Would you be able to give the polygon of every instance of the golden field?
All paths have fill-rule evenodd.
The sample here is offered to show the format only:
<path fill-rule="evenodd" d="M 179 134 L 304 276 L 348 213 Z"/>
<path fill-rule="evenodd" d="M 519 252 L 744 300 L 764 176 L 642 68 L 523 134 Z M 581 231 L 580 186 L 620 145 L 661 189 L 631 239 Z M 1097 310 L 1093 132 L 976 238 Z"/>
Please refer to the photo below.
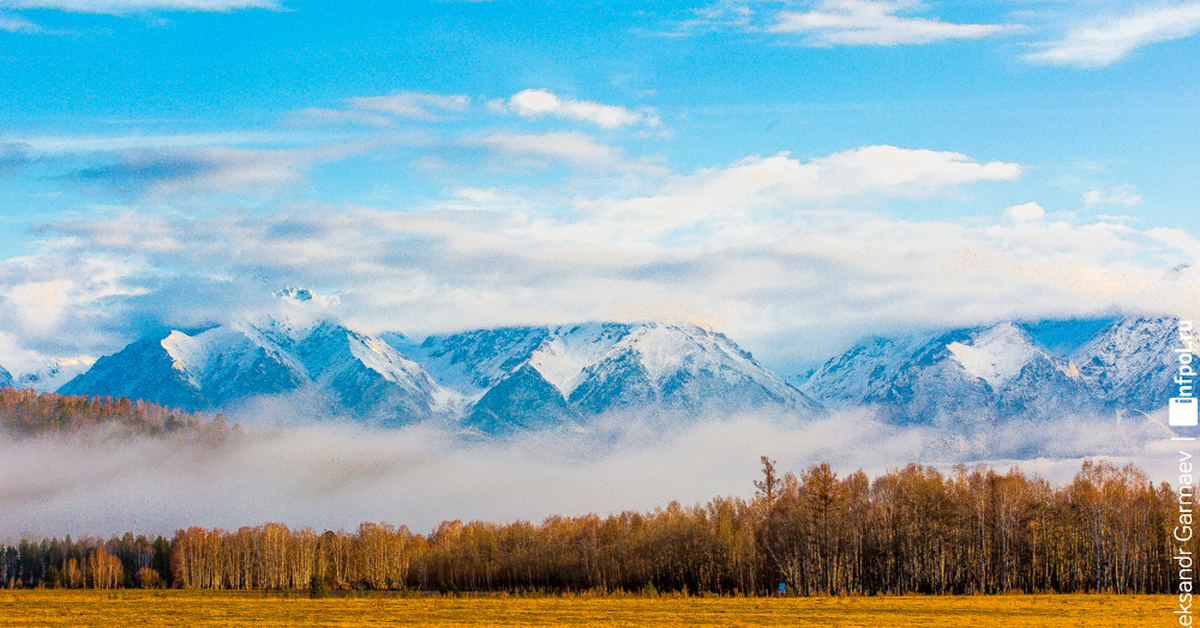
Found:
<path fill-rule="evenodd" d="M 189 591 L 0 590 L 0 628 L 56 626 L 178 626 L 182 627 L 249 626 L 256 628 L 303 626 L 357 627 L 390 626 L 448 627 L 453 626 L 589 626 L 652 628 L 661 626 L 718 627 L 791 626 L 945 628 L 976 626 L 1053 628 L 1070 626 L 1123 627 L 1175 625 L 1173 598 L 1166 596 L 1103 595 L 907 596 L 779 598 L 687 598 L 553 597 L 531 598 L 501 597 L 390 597 L 368 594 L 312 600 L 298 592 L 285 596 L 281 593 Z"/>

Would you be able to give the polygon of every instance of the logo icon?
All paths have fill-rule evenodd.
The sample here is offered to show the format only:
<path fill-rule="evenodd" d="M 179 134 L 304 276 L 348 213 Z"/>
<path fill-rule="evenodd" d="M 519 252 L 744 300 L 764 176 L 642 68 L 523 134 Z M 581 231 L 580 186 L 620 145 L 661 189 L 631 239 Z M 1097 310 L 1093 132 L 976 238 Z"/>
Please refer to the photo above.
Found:
<path fill-rule="evenodd" d="M 1169 426 L 1198 426 L 1198 407 L 1196 398 L 1180 398 L 1171 398 L 1169 404 Z"/>

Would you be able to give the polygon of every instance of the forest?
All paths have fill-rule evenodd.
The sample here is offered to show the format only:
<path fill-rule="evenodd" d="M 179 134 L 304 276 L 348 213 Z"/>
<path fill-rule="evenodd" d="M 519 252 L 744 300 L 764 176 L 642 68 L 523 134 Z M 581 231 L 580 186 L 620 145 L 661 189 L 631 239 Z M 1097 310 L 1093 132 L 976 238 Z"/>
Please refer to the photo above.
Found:
<path fill-rule="evenodd" d="M 854 595 L 917 593 L 938 594 L 1068 592 L 1165 593 L 1172 591 L 1172 528 L 1178 499 L 1168 483 L 1154 485 L 1140 468 L 1086 460 L 1072 481 L 1058 486 L 1015 469 L 1002 473 L 984 466 L 959 466 L 946 472 L 913 463 L 871 479 L 860 470 L 840 478 L 828 464 L 816 464 L 798 473 L 777 473 L 774 462 L 763 456 L 763 471 L 751 498 L 721 497 L 691 507 L 673 503 L 650 512 L 548 517 L 542 522 L 445 521 L 425 535 L 383 523 L 362 523 L 355 530 L 319 531 L 273 523 L 231 530 L 192 527 L 175 531 L 173 538 L 137 536 L 24 540 L 14 547 L 0 546 L 0 583 L 8 587 L 166 587 L 196 589 L 362 589 L 437 592 L 675 592 L 689 594 L 768 595 L 786 582 L 788 593 Z"/>
<path fill-rule="evenodd" d="M 13 438 L 20 438 L 59 434 L 70 434 L 101 427 L 117 427 L 133 434 L 154 436 L 174 432 L 203 430 L 218 435 L 231 430 L 224 415 L 211 416 L 168 408 L 155 403 L 142 400 L 131 400 L 125 397 L 66 395 L 0 386 L 0 430 Z"/>

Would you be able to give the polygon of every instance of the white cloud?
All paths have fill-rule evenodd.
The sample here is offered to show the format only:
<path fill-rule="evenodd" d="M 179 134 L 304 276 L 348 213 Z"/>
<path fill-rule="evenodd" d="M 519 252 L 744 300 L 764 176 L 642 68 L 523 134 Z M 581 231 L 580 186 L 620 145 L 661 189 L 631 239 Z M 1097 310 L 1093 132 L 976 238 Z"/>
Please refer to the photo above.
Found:
<path fill-rule="evenodd" d="M 873 189 L 883 193 L 902 196 L 920 196 L 935 193 L 947 187 L 983 181 L 1011 181 L 1019 178 L 1024 170 L 1020 164 L 997 161 L 980 163 L 961 153 L 920 149 L 908 149 L 885 145 L 875 145 L 841 152 L 810 162 L 826 177 L 845 190 L 860 188 Z"/>
<path fill-rule="evenodd" d="M 0 141 L 10 143 L 37 153 L 54 155 L 135 150 L 181 149 L 187 148 L 238 145 L 268 144 L 295 139 L 288 135 L 271 132 L 222 132 L 166 135 L 84 136 L 38 136 L 26 137 L 6 136 L 0 137 Z"/>
<path fill-rule="evenodd" d="M 1006 207 L 1001 214 L 1006 218 L 1018 222 L 1024 222 L 1040 220 L 1044 218 L 1046 213 L 1043 207 L 1034 201 L 1022 204 Z"/>
<path fill-rule="evenodd" d="M 227 210 L 201 219 L 132 212 L 48 225 L 43 233 L 57 248 L 0 278 L 0 293 L 27 283 L 77 278 L 81 271 L 58 260 L 94 257 L 143 259 L 158 275 L 134 274 L 121 281 L 123 289 L 145 289 L 146 294 L 80 301 L 45 330 L 43 336 L 109 335 L 109 345 L 85 345 L 76 352 L 103 354 L 129 341 L 132 325 L 98 328 L 90 319 L 217 321 L 279 286 L 298 285 L 340 294 L 342 315 L 368 331 L 397 330 L 416 334 L 496 325 L 566 323 L 579 320 L 660 318 L 719 320 L 721 329 L 770 364 L 827 357 L 859 333 L 897 325 L 968 325 L 1008 317 L 1037 317 L 1151 308 L 1181 315 L 1200 309 L 1200 273 L 1164 271 L 1184 263 L 1200 269 L 1200 245 L 1187 233 L 1142 232 L 1122 223 L 1048 220 L 1032 204 L 1008 209 L 996 224 L 904 219 L 852 208 L 862 199 L 949 194 L 970 183 L 1013 180 L 1022 173 L 1019 164 L 975 161 L 963 154 L 869 146 L 801 162 L 785 155 L 746 158 L 730 165 L 670 178 L 645 195 L 584 195 L 571 186 L 524 193 L 502 187 L 456 188 L 447 198 L 401 211 L 297 205 L 274 211 Z M 614 154 L 569 134 L 562 136 L 490 136 L 496 151 L 535 158 L 593 161 L 614 159 Z M 6 305 L 6 321 L 29 318 Z"/>
<path fill-rule="evenodd" d="M 783 153 L 769 157 L 749 156 L 727 167 L 702 170 L 668 186 L 668 191 L 685 190 L 706 206 L 745 207 L 766 204 L 792 205 L 817 201 L 832 201 L 854 197 L 898 197 L 917 198 L 935 196 L 962 185 L 986 181 L 1014 181 L 1022 175 L 1021 164 L 997 161 L 981 163 L 961 153 L 903 148 L 887 145 L 873 145 L 843 151 L 804 162 Z"/>
<path fill-rule="evenodd" d="M 118 15 L 138 12 L 159 11 L 228 12 L 233 10 L 257 8 L 266 9 L 279 9 L 280 5 L 276 0 L 0 0 L 0 7 L 23 9 L 53 9 L 71 12 Z"/>
<path fill-rule="evenodd" d="M 1132 207 L 1140 203 L 1142 199 L 1141 195 L 1137 194 L 1133 185 L 1125 184 L 1107 191 L 1093 189 L 1082 194 L 1079 201 L 1090 209 L 1100 205 L 1118 205 L 1126 207 Z"/>
<path fill-rule="evenodd" d="M 208 146 L 185 149 L 145 150 L 122 151 L 111 161 L 79 169 L 67 176 L 86 188 L 97 186 L 105 190 L 127 195 L 158 198 L 211 193 L 237 193 L 255 196 L 270 196 L 281 186 L 302 180 L 302 173 L 311 163 L 336 156 L 336 149 L 255 149 Z"/>
<path fill-rule="evenodd" d="M 385 96 L 359 96 L 346 99 L 347 109 L 325 108 L 318 107 L 302 109 L 288 114 L 286 118 L 292 124 L 311 126 L 359 125 L 382 128 L 395 126 L 398 118 L 428 122 L 439 122 L 448 120 L 451 116 L 468 112 L 471 100 L 465 95 L 446 95 L 416 92 L 403 92 Z"/>
<path fill-rule="evenodd" d="M 1104 67 L 1124 59 L 1133 51 L 1146 45 L 1190 37 L 1200 31 L 1200 0 L 1145 9 L 1118 16 L 1095 20 L 1069 30 L 1062 39 L 1042 44 L 1043 49 L 1023 55 L 1023 59 L 1033 63 L 1090 68 Z"/>
<path fill-rule="evenodd" d="M 814 45 L 855 45 L 888 46 L 911 44 L 927 44 L 946 40 L 983 38 L 997 34 L 1014 27 L 1000 24 L 965 24 L 944 22 L 936 18 L 903 16 L 899 13 L 925 10 L 924 3 L 902 0 L 823 0 L 817 9 L 805 12 L 785 10 L 778 13 L 777 22 L 768 28 L 768 32 L 805 34 Z"/>
<path fill-rule="evenodd" d="M 19 16 L 0 13 L 0 31 L 19 33 L 36 33 L 45 32 L 42 27 L 24 18 Z"/>
<path fill-rule="evenodd" d="M 651 127 L 659 126 L 661 122 L 657 116 L 648 111 L 633 111 L 622 107 L 587 101 L 564 99 L 547 90 L 541 89 L 526 89 L 512 96 L 508 102 L 508 108 L 525 118 L 537 118 L 545 115 L 590 123 L 605 129 L 614 129 L 626 126 L 643 125 Z"/>
<path fill-rule="evenodd" d="M 375 127 L 389 127 L 394 125 L 394 119 L 388 116 L 369 112 L 322 108 L 307 108 L 295 112 L 287 116 L 290 122 L 301 125 L 363 125 Z"/>
<path fill-rule="evenodd" d="M 646 161 L 628 160 L 621 149 L 598 142 L 586 134 L 573 131 L 534 134 L 498 132 L 482 136 L 470 141 L 505 156 L 509 160 L 516 159 L 518 163 L 526 163 L 541 166 L 547 166 L 557 163 L 561 163 L 604 171 L 613 170 L 636 171 L 651 173 L 662 173 L 662 168 Z"/>
<path fill-rule="evenodd" d="M 736 0 L 719 0 L 715 3 L 702 7 L 692 9 L 693 17 L 677 24 L 672 28 L 666 31 L 656 33 L 661 36 L 676 37 L 699 33 L 718 31 L 726 29 L 749 30 L 753 27 L 754 10 Z"/>
<path fill-rule="evenodd" d="M 479 143 L 513 155 L 548 157 L 581 164 L 606 164 L 616 162 L 620 153 L 619 149 L 597 142 L 585 134 L 577 132 L 552 132 L 540 134 L 521 134 L 505 132 L 499 132 L 481 138 Z"/>
<path fill-rule="evenodd" d="M 349 103 L 354 109 L 420 120 L 435 120 L 442 119 L 446 113 L 461 113 L 468 109 L 470 102 L 465 95 L 445 95 L 413 92 L 405 92 L 387 96 L 367 96 L 350 98 Z"/>
<path fill-rule="evenodd" d="M 0 169 L 13 169 L 41 161 L 53 167 L 48 176 L 77 185 L 90 193 L 114 193 L 118 196 L 164 198 L 169 196 L 238 193 L 259 199 L 274 195 L 281 187 L 300 182 L 313 164 L 339 160 L 387 145 L 402 143 L 408 139 L 394 133 L 385 138 L 354 139 L 338 142 L 336 137 L 294 131 L 290 132 L 238 132 L 165 135 L 0 137 Z"/>
<path fill-rule="evenodd" d="M 113 255 L 91 250 L 105 247 L 67 237 L 46 243 L 47 249 L 40 254 L 6 259 L 0 265 L 0 327 L 13 335 L 19 344 L 4 343 L 0 363 L 8 367 L 26 365 L 36 360 L 30 357 L 37 353 L 45 357 L 93 353 L 85 349 L 100 346 L 108 348 L 112 338 L 109 334 L 112 317 L 122 315 L 128 300 L 150 295 L 150 287 L 142 283 L 151 272 L 137 255 Z"/>

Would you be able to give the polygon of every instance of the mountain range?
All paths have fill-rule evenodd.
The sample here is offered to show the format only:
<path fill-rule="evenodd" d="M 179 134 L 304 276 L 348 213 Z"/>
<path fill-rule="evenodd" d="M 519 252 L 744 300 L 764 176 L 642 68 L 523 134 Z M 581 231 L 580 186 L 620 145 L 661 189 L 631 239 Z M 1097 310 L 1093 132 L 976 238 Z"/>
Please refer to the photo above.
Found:
<path fill-rule="evenodd" d="M 761 409 L 808 419 L 826 412 L 865 406 L 875 408 L 883 420 L 896 424 L 942 426 L 963 431 L 1016 421 L 1049 422 L 1066 417 L 1083 418 L 1160 410 L 1169 399 L 1178 321 L 1172 318 L 1121 318 L 1001 323 L 946 331 L 869 338 L 823 364 L 793 386 L 768 369 L 724 335 L 689 324 L 595 322 L 575 325 L 486 329 L 413 340 L 397 332 L 370 336 L 328 318 L 275 314 L 189 332 L 177 330 L 133 342 L 115 354 L 104 357 L 57 389 L 64 394 L 128 396 L 187 410 L 227 410 L 255 400 L 303 395 L 328 413 L 390 426 L 437 419 L 485 434 L 584 426 L 599 416 L 613 413 L 658 414 L 687 418 Z M 0 367 L 0 386 L 24 385 Z"/>
<path fill-rule="evenodd" d="M 60 394 L 109 395 L 152 400 L 162 405 L 194 411 L 231 408 L 251 398 L 304 392 L 324 401 L 332 413 L 348 413 L 387 425 L 456 414 L 460 396 L 434 382 L 425 370 L 379 338 L 352 331 L 331 320 L 278 316 L 245 320 L 192 333 L 174 330 L 164 337 L 138 340 L 115 354 L 98 359 L 90 369 L 58 388 Z"/>
<path fill-rule="evenodd" d="M 569 422 L 585 422 L 590 417 L 614 411 L 654 411 L 688 415 L 770 408 L 810 415 L 820 411 L 819 406 L 721 334 L 690 325 L 650 322 L 637 324 L 593 323 L 567 326 L 506 328 L 429 337 L 416 346 L 393 337 L 393 342 L 424 367 L 438 381 L 464 395 L 469 404 L 465 422 L 487 432 L 504 431 L 512 427 L 532 429 Z"/>
<path fill-rule="evenodd" d="M 621 411 L 667 413 L 688 416 L 714 412 L 770 408 L 809 416 L 821 408 L 723 335 L 692 326 L 653 322 L 637 324 L 597 323 L 570 326 L 503 328 L 428 337 L 415 344 L 400 334 L 374 336 L 354 331 L 333 320 L 278 316 L 249 319 L 192 333 L 177 330 L 131 343 L 118 353 L 98 359 L 92 367 L 57 389 L 62 394 L 127 396 L 192 411 L 236 408 L 240 403 L 269 396 L 302 394 L 323 404 L 328 414 L 350 416 L 386 426 L 429 420 L 459 421 L 466 428 L 492 434 L 583 424 L 596 415 Z"/>
<path fill-rule="evenodd" d="M 1096 319 L 1031 323 L 1007 322 L 946 332 L 870 338 L 817 368 L 798 388 L 830 409 L 869 405 L 879 408 L 883 416 L 892 422 L 930 424 L 994 424 L 1019 419 L 1046 421 L 1061 417 L 1107 416 L 1119 411 L 1149 413 L 1164 407 L 1169 399 L 1178 335 L 1178 319 L 1164 317 Z"/>

